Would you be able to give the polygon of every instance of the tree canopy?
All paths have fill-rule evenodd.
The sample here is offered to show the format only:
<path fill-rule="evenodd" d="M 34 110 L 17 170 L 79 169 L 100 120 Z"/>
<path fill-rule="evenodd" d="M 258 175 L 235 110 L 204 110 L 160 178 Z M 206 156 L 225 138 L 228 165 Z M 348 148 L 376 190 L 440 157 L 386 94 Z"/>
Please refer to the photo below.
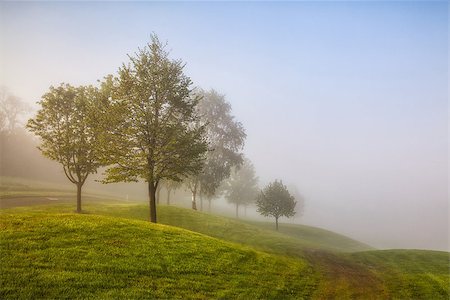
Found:
<path fill-rule="evenodd" d="M 68 84 L 62 84 L 57 87 L 50 87 L 49 91 L 43 95 L 42 99 L 39 103 L 41 107 L 35 118 L 29 120 L 27 126 L 29 130 L 41 138 L 41 144 L 39 148 L 45 156 L 60 163 L 63 167 L 64 173 L 71 182 L 77 185 L 77 212 L 81 212 L 81 189 L 89 175 L 96 172 L 99 167 L 103 164 L 100 159 L 100 155 L 98 146 L 99 142 L 99 130 L 94 107 L 99 95 L 98 91 L 95 87 L 89 86 L 74 87 Z"/>
<path fill-rule="evenodd" d="M 239 168 L 235 168 L 231 173 L 231 176 L 225 181 L 223 189 L 225 197 L 229 203 L 235 204 L 236 208 L 236 217 L 240 216 L 239 215 L 239 206 L 241 205 L 245 206 L 255 202 L 256 198 L 258 194 L 258 178 L 255 174 L 255 171 L 253 165 L 249 159 L 245 159 L 243 164 Z"/>
<path fill-rule="evenodd" d="M 231 113 L 231 107 L 230 103 L 226 101 L 225 96 L 214 90 L 206 91 L 199 89 L 196 93 L 200 100 L 197 111 L 200 118 L 198 121 L 199 126 L 205 126 L 207 140 L 209 144 L 209 150 L 206 155 L 206 159 L 201 172 L 189 179 L 188 186 L 192 193 L 192 206 L 196 210 L 196 194 L 199 189 L 201 196 L 207 197 L 209 201 L 215 194 L 222 181 L 230 176 L 230 173 L 233 166 L 239 166 L 243 161 L 243 155 L 241 151 L 244 145 L 246 134 L 243 125 L 238 121 L 234 117 Z"/>
<path fill-rule="evenodd" d="M 296 204 L 296 202 L 293 196 L 291 196 L 286 186 L 280 181 L 276 180 L 273 182 L 268 184 L 259 194 L 256 202 L 258 207 L 257 211 L 264 216 L 271 216 L 275 218 L 276 222 L 276 228 L 278 231 L 278 219 L 283 216 L 286 217 L 290 217 L 294 216 L 296 212 L 294 211 Z"/>
<path fill-rule="evenodd" d="M 207 145 L 204 135 L 205 127 L 197 124 L 197 117 L 196 108 L 199 98 L 192 93 L 190 78 L 183 73 L 184 63 L 180 60 L 173 60 L 169 58 L 169 53 L 165 49 L 166 45 L 160 42 L 156 35 L 152 35 L 151 43 L 129 56 L 130 61 L 119 69 L 118 77 L 110 84 L 112 92 L 109 111 L 115 116 L 111 121 L 109 135 L 107 139 L 106 156 L 113 165 L 107 168 L 105 182 L 134 181 L 141 179 L 148 183 L 151 221 L 156 223 L 156 213 L 155 194 L 159 182 L 164 179 L 176 181 L 181 181 L 184 177 L 195 175 L 201 170 Z"/>

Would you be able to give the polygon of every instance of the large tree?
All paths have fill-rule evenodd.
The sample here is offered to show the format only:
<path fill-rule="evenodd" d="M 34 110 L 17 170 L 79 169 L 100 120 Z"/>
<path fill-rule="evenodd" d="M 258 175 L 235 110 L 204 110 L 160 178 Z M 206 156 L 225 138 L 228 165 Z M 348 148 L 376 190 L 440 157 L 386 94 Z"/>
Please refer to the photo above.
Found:
<path fill-rule="evenodd" d="M 281 181 L 276 180 L 273 182 L 268 184 L 260 193 L 257 198 L 257 202 L 256 203 L 258 208 L 257 210 L 261 215 L 266 216 L 274 216 L 276 223 L 276 230 L 278 230 L 278 219 L 283 216 L 288 217 L 288 218 L 294 216 L 296 212 L 294 211 L 296 204 L 296 202 L 293 196 L 291 196 L 287 188 Z"/>
<path fill-rule="evenodd" d="M 236 210 L 236 217 L 239 217 L 239 205 L 246 206 L 255 202 L 256 198 L 258 194 L 258 177 L 256 177 L 255 172 L 253 165 L 249 159 L 245 159 L 243 165 L 238 168 L 234 168 L 233 172 L 231 172 L 231 176 L 225 181 L 223 189 L 225 197 L 229 203 L 235 204 Z"/>
<path fill-rule="evenodd" d="M 199 126 L 206 126 L 206 137 L 209 144 L 209 150 L 206 155 L 206 159 L 201 172 L 187 180 L 187 185 L 192 194 L 192 208 L 197 209 L 196 197 L 199 192 L 202 200 L 204 196 L 209 200 L 209 204 L 223 180 L 229 177 L 232 167 L 242 165 L 243 157 L 242 150 L 246 136 L 244 128 L 240 122 L 236 121 L 234 117 L 231 113 L 231 105 L 226 100 L 224 95 L 220 94 L 214 90 L 206 91 L 199 89 L 196 93 L 201 99 L 197 108 L 198 113 L 201 117 Z"/>
<path fill-rule="evenodd" d="M 63 167 L 64 173 L 69 180 L 77 186 L 77 212 L 81 213 L 81 193 L 83 185 L 90 174 L 95 173 L 102 163 L 99 159 L 99 129 L 95 110 L 96 102 L 100 94 L 97 88 L 90 86 L 74 87 L 68 84 L 62 84 L 57 87 L 50 87 L 49 91 L 43 95 L 42 100 L 38 102 L 41 106 L 35 118 L 30 119 L 27 125 L 28 129 L 40 137 L 41 141 L 39 148 L 45 156 L 60 163 Z"/>
<path fill-rule="evenodd" d="M 194 96 L 191 89 L 192 81 L 183 73 L 184 63 L 180 60 L 171 60 L 165 44 L 161 43 L 157 37 L 153 35 L 149 44 L 132 55 L 128 64 L 124 64 L 119 70 L 118 77 L 112 85 L 111 105 L 107 111 L 113 111 L 108 115 L 113 116 L 108 132 L 109 136 L 105 145 L 106 156 L 113 165 L 107 169 L 105 182 L 134 181 L 143 180 L 148 183 L 150 222 L 157 222 L 155 197 L 159 182 L 164 179 L 178 181 L 198 173 L 202 166 L 207 145 L 204 136 L 204 127 L 197 124 L 196 106 L 198 102 L 198 97 Z"/>

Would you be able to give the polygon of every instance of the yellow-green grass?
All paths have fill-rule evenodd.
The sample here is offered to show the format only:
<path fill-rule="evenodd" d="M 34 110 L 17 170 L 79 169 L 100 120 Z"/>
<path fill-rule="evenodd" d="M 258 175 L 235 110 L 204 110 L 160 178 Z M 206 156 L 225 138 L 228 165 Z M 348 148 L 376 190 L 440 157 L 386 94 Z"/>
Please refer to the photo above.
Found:
<path fill-rule="evenodd" d="M 242 246 L 178 228 L 146 222 L 106 216 L 27 212 L 10 214 L 4 212 L 1 217 L 1 254 L 0 299 L 73 298 L 229 298 L 253 299 L 258 298 L 276 299 L 287 298 L 307 298 L 312 295 L 317 281 L 305 261 L 261 252 Z"/>
<path fill-rule="evenodd" d="M 0 199 L 13 199 L 17 198 L 46 197 L 65 199 L 76 195 L 76 186 L 69 182 L 65 184 L 59 183 L 51 183 L 37 180 L 20 178 L 16 177 L 0 176 Z M 102 191 L 94 190 L 84 189 L 83 194 L 85 197 L 96 198 L 102 198 L 115 199 L 114 195 L 109 195 Z"/>
<path fill-rule="evenodd" d="M 279 232 L 272 231 L 271 223 L 251 223 L 175 207 L 158 206 L 158 222 L 187 229 L 225 241 L 237 243 L 252 248 L 258 252 L 262 251 L 304 263 L 308 262 L 307 280 L 301 284 L 310 297 L 320 299 L 328 298 L 351 299 L 357 298 L 384 299 L 411 299 L 449 299 L 449 267 L 448 252 L 422 251 L 419 260 L 414 250 L 398 250 L 401 255 L 397 256 L 388 251 L 369 251 L 349 253 L 356 243 L 349 243 L 348 238 L 331 232 L 305 226 L 298 226 L 282 224 Z M 86 214 L 93 215 L 107 215 L 121 220 L 128 219 L 140 220 L 145 223 L 148 218 L 148 204 L 91 201 L 87 200 L 83 207 Z M 74 211 L 74 204 L 63 203 L 43 206 L 26 207 L 2 210 L 6 213 L 15 214 L 27 213 L 40 214 L 56 214 L 62 212 L 68 213 Z M 369 247 L 356 242 L 357 247 Z M 311 287 L 315 288 L 311 295 Z M 300 298 L 307 294 L 300 294 Z M 267 268 L 274 267 L 268 264 Z M 287 227 L 287 232 L 282 229 Z M 419 269 L 421 273 L 414 271 Z"/>
<path fill-rule="evenodd" d="M 0 197 L 8 197 L 25 196 L 27 195 L 34 196 L 38 195 L 51 196 L 56 194 L 71 195 L 75 194 L 76 190 L 69 185 L 58 184 L 54 183 L 43 182 L 35 180 L 4 176 L 0 176 Z"/>
<path fill-rule="evenodd" d="M 350 257 L 354 261 L 368 267 L 376 276 L 382 280 L 391 297 L 397 299 L 449 299 L 450 281 L 450 253 L 441 251 L 396 249 L 394 250 L 384 250 L 361 252 L 351 254 Z"/>
<path fill-rule="evenodd" d="M 324 249 L 341 252 L 352 252 L 372 250 L 375 249 L 368 245 L 345 236 L 331 231 L 315 227 L 296 224 L 280 224 L 279 229 L 279 233 L 304 241 L 308 241 L 312 244 L 314 244 L 316 248 Z M 268 230 L 275 231 L 274 224 L 267 222 L 247 222 L 251 224 Z"/>
<path fill-rule="evenodd" d="M 369 250 L 373 248 L 338 234 L 313 227 L 305 226 L 298 226 L 298 235 L 286 235 L 281 228 L 292 226 L 287 224 L 280 224 L 280 232 L 273 231 L 270 223 L 259 222 L 250 223 L 235 219 L 196 211 L 179 207 L 160 205 L 157 210 L 158 223 L 179 227 L 214 237 L 255 247 L 265 251 L 294 256 L 302 256 L 306 249 L 345 251 L 350 252 L 356 249 Z M 113 203 L 105 201 L 86 199 L 83 205 L 84 213 L 105 215 L 149 221 L 149 212 L 148 203 L 118 202 Z M 16 208 L 12 211 L 70 212 L 74 211 L 74 206 L 68 203 L 56 203 L 52 205 Z M 311 233 L 317 231 L 317 236 Z M 347 243 L 350 239 L 354 243 Z"/>

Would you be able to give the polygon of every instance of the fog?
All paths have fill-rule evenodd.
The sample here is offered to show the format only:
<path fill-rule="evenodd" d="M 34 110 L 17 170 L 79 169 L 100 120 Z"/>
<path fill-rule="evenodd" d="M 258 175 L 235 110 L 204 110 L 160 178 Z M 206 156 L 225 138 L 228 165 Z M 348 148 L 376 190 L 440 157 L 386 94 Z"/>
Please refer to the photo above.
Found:
<path fill-rule="evenodd" d="M 244 152 L 254 163 L 261 187 L 276 178 L 296 186 L 305 199 L 305 210 L 303 216 L 295 218 L 296 222 L 320 227 L 344 234 L 378 248 L 415 248 L 449 250 L 448 153 L 448 2 L 356 2 L 222 3 L 23 3 L 1 2 L 0 10 L 0 83 L 37 110 L 36 102 L 49 87 L 64 82 L 75 84 L 92 84 L 107 74 L 114 73 L 127 57 L 148 42 L 152 31 L 168 42 L 172 58 L 180 58 L 187 63 L 185 71 L 195 85 L 206 89 L 213 88 L 225 94 L 237 119 L 243 123 L 247 136 Z M 145 185 L 135 185 L 133 197 L 145 199 Z M 225 214 L 233 208 L 218 199 L 213 206 Z M 248 217 L 257 217 L 254 208 L 248 208 Z M 121 189 L 114 184 L 111 191 L 116 192 Z"/>

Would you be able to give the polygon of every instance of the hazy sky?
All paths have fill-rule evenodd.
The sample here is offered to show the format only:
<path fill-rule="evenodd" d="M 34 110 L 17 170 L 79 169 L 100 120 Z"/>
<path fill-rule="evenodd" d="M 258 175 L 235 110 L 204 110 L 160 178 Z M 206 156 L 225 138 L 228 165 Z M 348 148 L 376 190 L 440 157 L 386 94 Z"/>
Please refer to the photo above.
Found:
<path fill-rule="evenodd" d="M 173 58 L 181 58 L 187 63 L 186 72 L 199 87 L 216 89 L 226 94 L 236 116 L 244 124 L 248 135 L 245 152 L 253 162 L 263 183 L 276 178 L 297 185 L 306 198 L 306 210 L 302 222 L 323 227 L 347 234 L 378 247 L 394 247 L 448 249 L 448 17 L 449 11 L 448 2 L 383 2 L 243 2 L 221 3 L 212 2 L 62 3 L 0 3 L 0 83 L 29 103 L 34 103 L 50 86 L 65 82 L 76 84 L 94 83 L 108 73 L 113 73 L 139 47 L 144 46 L 153 31 L 168 42 Z"/>

